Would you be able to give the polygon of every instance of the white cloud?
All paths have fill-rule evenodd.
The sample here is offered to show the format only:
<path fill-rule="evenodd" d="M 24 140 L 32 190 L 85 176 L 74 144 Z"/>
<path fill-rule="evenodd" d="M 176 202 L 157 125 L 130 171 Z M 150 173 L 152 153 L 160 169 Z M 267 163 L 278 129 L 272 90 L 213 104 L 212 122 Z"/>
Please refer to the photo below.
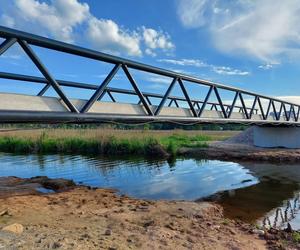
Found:
<path fill-rule="evenodd" d="M 85 3 L 81 3 L 76 0 L 55 0 L 51 1 L 51 4 L 34 0 L 13 0 L 14 6 L 11 10 L 12 13 L 7 13 L 2 15 L 2 20 L 6 25 L 23 29 L 30 29 L 41 32 L 43 34 L 50 35 L 58 39 L 70 42 L 74 40 L 73 34 L 74 28 L 78 25 L 83 23 L 89 16 L 89 6 Z"/>
<path fill-rule="evenodd" d="M 142 26 L 132 30 L 129 30 L 118 24 L 112 20 L 97 18 L 90 11 L 89 5 L 83 1 L 75 0 L 52 0 L 48 1 L 42 0 L 1 0 L 0 20 L 0 24 L 10 27 L 15 28 L 64 41 L 76 43 L 89 43 L 95 48 L 99 50 L 115 54 L 122 54 L 134 56 L 140 56 L 144 53 L 148 55 L 155 56 L 158 50 L 165 52 L 172 51 L 175 47 L 171 40 L 170 36 L 165 32 Z"/>
<path fill-rule="evenodd" d="M 131 34 L 121 29 L 115 22 L 111 20 L 99 19 L 93 17 L 93 18 L 89 20 L 88 24 L 87 35 L 89 40 L 97 49 L 101 49 L 106 52 L 122 54 L 120 53 L 126 53 L 133 56 L 139 56 L 143 53 L 140 48 L 140 39 L 137 33 L 133 32 Z"/>
<path fill-rule="evenodd" d="M 165 59 L 159 59 L 158 61 L 160 62 L 172 64 L 182 66 L 189 66 L 202 67 L 206 67 L 209 66 L 205 63 L 197 59 Z"/>
<path fill-rule="evenodd" d="M 267 64 L 259 65 L 258 67 L 259 69 L 268 70 L 273 68 L 273 64 L 271 64 L 265 63 Z"/>
<path fill-rule="evenodd" d="M 197 59 L 160 59 L 157 61 L 164 63 L 172 64 L 180 66 L 191 66 L 199 68 L 205 67 L 208 68 L 214 72 L 218 74 L 225 75 L 234 75 L 245 76 L 250 75 L 250 72 L 246 71 L 243 71 L 239 69 L 234 69 L 230 67 L 222 66 L 217 66 L 210 64 L 208 64 L 204 62 Z"/>
<path fill-rule="evenodd" d="M 180 0 L 179 3 L 178 9 L 177 11 L 181 21 L 184 25 L 191 28 L 195 28 L 200 27 L 206 23 L 205 14 L 205 13 L 207 9 L 207 5 L 209 4 L 209 0 Z"/>
<path fill-rule="evenodd" d="M 156 83 L 171 84 L 172 80 L 172 79 L 160 77 L 151 77 L 147 79 L 148 81 Z"/>
<path fill-rule="evenodd" d="M 264 63 L 266 64 L 259 65 L 258 68 L 264 70 L 269 70 L 273 68 L 277 65 L 279 64 L 277 63 Z"/>
<path fill-rule="evenodd" d="M 290 0 L 286 1 L 278 0 L 243 0 L 226 2 L 219 0 L 213 0 L 209 1 L 205 0 L 179 0 L 178 9 L 178 15 L 183 25 L 188 28 L 206 27 L 216 47 L 223 52 L 233 54 L 245 54 L 265 62 L 278 62 L 285 58 L 293 57 L 296 53 L 299 57 L 300 33 L 300 0 Z"/>
<path fill-rule="evenodd" d="M 166 33 L 161 32 L 163 31 L 157 31 L 153 29 L 144 27 L 142 28 L 143 32 L 143 39 L 146 46 L 147 46 L 146 53 L 150 55 L 155 56 L 156 54 L 152 51 L 156 49 L 161 49 L 167 51 L 167 50 L 171 50 L 175 48 L 175 46 L 170 40 L 170 36 Z"/>
<path fill-rule="evenodd" d="M 243 71 L 238 69 L 232 69 L 231 67 L 219 66 L 212 66 L 212 70 L 216 73 L 222 75 L 233 75 L 246 76 L 250 74 L 251 73 L 247 71 Z"/>

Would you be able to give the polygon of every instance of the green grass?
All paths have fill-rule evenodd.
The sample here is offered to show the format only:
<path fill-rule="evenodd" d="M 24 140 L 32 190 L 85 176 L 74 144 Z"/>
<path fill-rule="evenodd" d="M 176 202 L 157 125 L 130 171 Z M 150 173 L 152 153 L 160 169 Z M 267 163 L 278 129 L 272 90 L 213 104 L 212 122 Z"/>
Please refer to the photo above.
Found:
<path fill-rule="evenodd" d="M 152 136 L 149 134 L 134 136 L 121 136 L 109 134 L 104 136 L 97 137 L 87 136 L 81 131 L 81 134 L 63 134 L 63 130 L 59 132 L 59 135 L 53 136 L 53 132 L 44 131 L 36 135 L 24 136 L 9 134 L 0 136 L 0 151 L 4 152 L 19 153 L 71 153 L 103 155 L 138 155 L 161 156 L 169 154 L 170 155 L 175 156 L 180 148 L 185 147 L 209 147 L 207 142 L 213 140 L 212 136 L 205 135 L 172 134 L 168 135 L 164 134 Z"/>
<path fill-rule="evenodd" d="M 193 148 L 200 147 L 208 147 L 208 141 L 211 141 L 211 137 L 203 135 L 199 135 L 191 136 L 175 134 L 173 135 L 160 138 L 160 142 L 164 147 L 167 151 L 169 153 L 172 155 L 176 155 L 179 149 L 183 147 L 195 147 Z"/>
<path fill-rule="evenodd" d="M 295 231 L 295 232 L 292 233 L 292 238 L 295 243 L 300 243 L 300 233 Z"/>

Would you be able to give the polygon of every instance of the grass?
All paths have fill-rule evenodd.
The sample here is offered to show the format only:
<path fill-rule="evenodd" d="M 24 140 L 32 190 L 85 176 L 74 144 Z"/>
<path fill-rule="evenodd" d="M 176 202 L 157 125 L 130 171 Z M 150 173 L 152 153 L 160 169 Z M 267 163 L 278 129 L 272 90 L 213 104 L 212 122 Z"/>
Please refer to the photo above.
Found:
<path fill-rule="evenodd" d="M 71 153 L 90 154 L 113 155 L 125 154 L 144 155 L 154 155 L 159 156 L 168 154 L 172 155 L 176 155 L 179 149 L 183 147 L 207 147 L 209 141 L 223 140 L 237 133 L 236 132 L 210 131 L 190 131 L 174 130 L 170 131 L 132 130 L 96 129 L 31 129 L 29 130 L 0 130 L 0 151 L 16 153 Z"/>
<path fill-rule="evenodd" d="M 300 232 L 296 232 L 296 231 L 292 233 L 292 240 L 296 243 L 300 243 Z"/>

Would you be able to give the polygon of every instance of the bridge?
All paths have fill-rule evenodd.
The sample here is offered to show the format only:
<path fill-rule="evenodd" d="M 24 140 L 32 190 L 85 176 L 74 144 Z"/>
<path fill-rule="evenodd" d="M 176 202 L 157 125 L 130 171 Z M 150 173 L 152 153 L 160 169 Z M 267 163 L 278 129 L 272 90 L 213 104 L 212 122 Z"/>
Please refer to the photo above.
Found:
<path fill-rule="evenodd" d="M 92 50 L 1 26 L 0 27 L 0 38 L 4 39 L 0 47 L 0 57 L 15 44 L 18 44 L 40 72 L 43 77 L 5 72 L 0 72 L 0 79 L 20 81 L 29 83 L 42 84 L 39 92 L 31 95 L 11 93 L 0 93 L 0 123 L 37 122 L 41 123 L 62 122 L 76 123 L 117 121 L 122 122 L 178 122 L 186 124 L 207 123 L 243 123 L 257 125 L 292 127 L 299 126 L 300 105 L 272 97 L 233 87 L 201 79 L 176 72 L 144 64 Z M 98 61 L 111 65 L 111 70 L 100 84 L 93 84 L 56 79 L 47 68 L 33 48 L 43 48 L 57 53 L 61 52 L 75 56 Z M 164 93 L 151 93 L 142 91 L 139 84 L 134 78 L 132 71 L 150 74 L 168 79 L 170 83 Z M 75 98 L 68 98 L 63 87 L 93 90 L 93 94 L 89 99 Z M 108 87 L 110 83 L 120 71 L 124 72 L 133 89 Z M 125 103 L 117 100 L 115 94 L 138 97 L 138 103 Z M 173 95 L 172 90 L 177 86 L 181 90 L 182 96 Z M 52 87 L 58 96 L 46 96 L 46 92 Z M 225 99 L 219 92 L 230 92 L 233 97 Z M 111 101 L 103 101 L 104 96 L 108 96 Z M 268 136 L 272 138 L 275 132 L 271 132 Z M 189 90 L 187 85 L 192 86 L 193 91 Z M 258 130 L 259 138 L 262 132 Z"/>

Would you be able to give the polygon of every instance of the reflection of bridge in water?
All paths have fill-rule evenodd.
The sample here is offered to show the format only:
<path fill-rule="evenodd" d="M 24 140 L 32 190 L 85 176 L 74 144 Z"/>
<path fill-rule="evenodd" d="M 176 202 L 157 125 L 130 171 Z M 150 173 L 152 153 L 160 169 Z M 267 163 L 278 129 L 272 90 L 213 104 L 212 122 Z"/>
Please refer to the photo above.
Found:
<path fill-rule="evenodd" d="M 268 215 L 263 219 L 262 223 L 264 227 L 283 228 L 285 225 L 296 217 L 296 213 L 300 210 L 299 196 L 299 192 L 293 199 L 287 201 L 283 206 L 276 209 L 275 212 Z"/>
<path fill-rule="evenodd" d="M 237 218 L 251 223 L 259 221 L 262 225 L 280 227 L 285 226 L 287 222 L 291 222 L 292 227 L 294 226 L 300 228 L 300 224 L 298 221 L 293 223 L 299 210 L 300 173 L 298 165 L 292 165 L 278 166 L 270 164 L 266 164 L 262 163 L 258 164 L 252 163 L 239 163 L 250 171 L 252 175 L 258 178 L 260 182 L 254 185 L 239 189 L 220 192 L 203 200 L 213 200 L 223 206 L 225 215 L 231 218 Z"/>

